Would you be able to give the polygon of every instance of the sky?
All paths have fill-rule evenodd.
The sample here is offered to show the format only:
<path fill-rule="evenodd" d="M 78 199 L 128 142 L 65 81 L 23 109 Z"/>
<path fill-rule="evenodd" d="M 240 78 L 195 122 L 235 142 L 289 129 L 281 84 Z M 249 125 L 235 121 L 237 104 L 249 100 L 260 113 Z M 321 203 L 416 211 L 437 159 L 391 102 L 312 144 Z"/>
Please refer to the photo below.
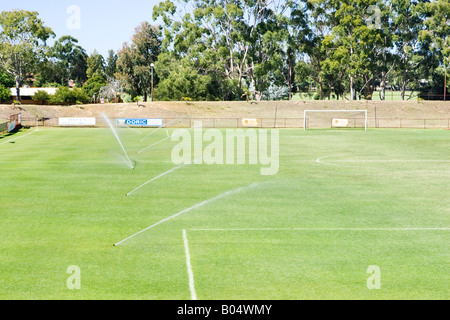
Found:
<path fill-rule="evenodd" d="M 153 7 L 158 4 L 161 0 L 129 0 L 125 1 L 115 0 L 60 0 L 56 1 L 44 0 L 22 0 L 18 2 L 8 1 L 1 1 L 0 7 L 0 11 L 8 11 L 16 9 L 20 9 L 39 12 L 40 19 L 55 32 L 57 39 L 64 35 L 70 35 L 79 40 L 79 45 L 83 47 L 89 55 L 96 50 L 106 58 L 110 49 L 115 51 L 119 50 L 124 42 L 129 42 L 133 34 L 136 27 L 142 22 L 147 21 L 153 24 L 158 24 L 152 19 Z M 52 46 L 52 40 L 47 43 Z"/>

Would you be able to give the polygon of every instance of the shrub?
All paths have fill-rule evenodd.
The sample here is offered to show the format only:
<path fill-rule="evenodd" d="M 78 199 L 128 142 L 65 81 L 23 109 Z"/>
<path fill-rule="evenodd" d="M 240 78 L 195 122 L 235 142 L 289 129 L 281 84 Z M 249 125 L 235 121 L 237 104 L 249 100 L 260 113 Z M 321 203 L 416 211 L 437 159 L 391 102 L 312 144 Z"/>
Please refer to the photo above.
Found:
<path fill-rule="evenodd" d="M 39 90 L 33 95 L 32 99 L 36 101 L 38 101 L 42 104 L 48 104 L 48 103 L 51 99 L 51 97 L 49 93 L 43 90 Z"/>
<path fill-rule="evenodd" d="M 60 105 L 70 105 L 81 104 L 79 103 L 85 104 L 90 102 L 90 98 L 80 89 L 78 88 L 70 89 L 67 87 L 60 87 L 56 92 L 51 98 L 49 103 Z"/>
<path fill-rule="evenodd" d="M 90 78 L 83 87 L 82 90 L 84 94 L 88 96 L 92 101 L 94 97 L 98 97 L 101 88 L 107 85 L 107 83 L 104 79 L 104 78 L 100 76 L 95 76 L 97 77 Z"/>
<path fill-rule="evenodd" d="M 1 84 L 0 85 L 0 102 L 4 102 L 10 100 L 11 98 L 11 92 L 9 88 L 7 88 Z"/>

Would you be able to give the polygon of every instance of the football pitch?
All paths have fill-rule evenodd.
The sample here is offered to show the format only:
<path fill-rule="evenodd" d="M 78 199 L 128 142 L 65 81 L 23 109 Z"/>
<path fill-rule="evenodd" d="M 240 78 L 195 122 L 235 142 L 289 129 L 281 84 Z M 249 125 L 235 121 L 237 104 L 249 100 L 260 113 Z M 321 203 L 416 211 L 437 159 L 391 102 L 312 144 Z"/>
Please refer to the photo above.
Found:
<path fill-rule="evenodd" d="M 279 130 L 279 172 L 270 176 L 261 175 L 259 165 L 193 165 L 178 166 L 172 162 L 171 154 L 176 143 L 169 140 L 165 129 L 148 136 L 154 129 L 119 129 L 118 134 L 134 168 L 130 169 L 122 149 L 108 128 L 33 128 L 0 138 L 0 227 L 0 299 L 130 300 L 264 300 L 367 299 L 449 299 L 450 225 L 450 131 L 440 130 L 314 130 L 305 132 L 300 129 Z"/>

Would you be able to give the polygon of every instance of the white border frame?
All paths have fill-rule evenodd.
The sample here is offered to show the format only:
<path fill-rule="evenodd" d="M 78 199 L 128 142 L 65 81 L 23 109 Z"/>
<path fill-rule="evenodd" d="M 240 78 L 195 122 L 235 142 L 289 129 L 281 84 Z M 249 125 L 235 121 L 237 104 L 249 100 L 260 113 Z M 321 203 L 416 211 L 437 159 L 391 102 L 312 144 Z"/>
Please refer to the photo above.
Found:
<path fill-rule="evenodd" d="M 307 113 L 313 112 L 318 113 L 323 113 L 342 112 L 346 113 L 355 112 L 364 112 L 365 114 L 365 131 L 367 131 L 368 127 L 368 111 L 366 110 L 304 110 L 304 131 L 308 130 L 307 129 L 307 116 L 306 118 Z"/>

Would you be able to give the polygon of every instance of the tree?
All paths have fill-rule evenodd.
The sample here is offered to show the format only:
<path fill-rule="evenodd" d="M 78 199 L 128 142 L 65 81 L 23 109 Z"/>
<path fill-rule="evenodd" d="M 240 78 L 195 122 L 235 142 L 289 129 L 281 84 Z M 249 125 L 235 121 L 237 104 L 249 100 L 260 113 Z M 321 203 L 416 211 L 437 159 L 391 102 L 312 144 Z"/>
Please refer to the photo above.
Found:
<path fill-rule="evenodd" d="M 0 64 L 8 74 L 12 76 L 15 81 L 17 98 L 20 102 L 20 87 L 23 82 L 31 73 L 42 58 L 46 49 L 46 41 L 55 34 L 50 28 L 45 26 L 42 20 L 38 18 L 38 13 L 21 10 L 5 11 L 0 13 Z"/>
<path fill-rule="evenodd" d="M 405 100 L 406 90 L 411 83 L 419 80 L 418 76 L 422 73 L 419 67 L 424 65 L 427 61 L 421 51 L 423 52 L 419 36 L 420 32 L 423 28 L 424 15 L 420 11 L 421 6 L 417 1 L 405 0 L 392 0 L 394 35 L 394 41 L 397 49 L 396 54 L 397 61 L 395 70 L 400 83 L 402 100 Z"/>
<path fill-rule="evenodd" d="M 0 68 L 0 85 L 2 85 L 5 87 L 9 88 L 14 86 L 14 79 L 8 74 L 2 70 Z"/>
<path fill-rule="evenodd" d="M 381 17 L 383 13 L 388 11 L 382 0 L 361 0 L 357 1 L 343 0 L 330 0 L 328 8 L 333 14 L 330 20 L 332 24 L 332 34 L 325 36 L 324 42 L 326 49 L 330 54 L 322 65 L 328 66 L 333 65 L 333 60 L 336 60 L 338 68 L 345 67 L 348 75 L 351 97 L 352 101 L 357 99 L 357 83 L 361 81 L 360 93 L 364 91 L 364 97 L 371 100 L 375 87 L 377 78 L 379 78 L 380 69 L 378 64 L 386 48 L 390 48 L 390 43 L 385 34 L 385 29 L 381 28 L 372 21 L 374 14 L 376 19 L 380 19 L 377 24 L 381 22 Z"/>
<path fill-rule="evenodd" d="M 155 67 L 162 80 L 159 83 L 155 93 L 156 100 L 183 100 L 183 98 L 189 98 L 193 100 L 215 100 L 222 95 L 221 88 L 223 84 L 216 80 L 212 74 L 200 74 L 197 69 L 195 62 L 188 58 L 176 59 L 172 52 L 160 55 Z"/>
<path fill-rule="evenodd" d="M 0 103 L 2 103 L 6 101 L 10 100 L 11 96 L 11 90 L 7 87 L 0 83 Z"/>
<path fill-rule="evenodd" d="M 152 80 L 152 69 L 151 65 L 157 61 L 158 56 L 161 52 L 161 30 L 159 27 L 150 25 L 148 22 L 142 22 L 135 30 L 135 34 L 132 36 L 132 44 L 124 43 L 122 49 L 118 52 L 117 69 L 116 77 L 122 82 L 125 90 L 134 96 L 139 95 L 144 96 L 144 101 L 148 101 L 148 96 L 151 90 Z M 158 77 L 154 73 L 154 86 L 158 81 Z"/>
<path fill-rule="evenodd" d="M 47 86 L 55 83 L 59 86 L 64 85 L 69 86 L 69 80 L 74 80 L 77 86 L 81 87 L 83 83 L 87 80 L 86 74 L 87 66 L 87 55 L 84 49 L 77 44 L 78 40 L 70 36 L 63 36 L 55 42 L 55 44 L 49 49 L 41 62 L 36 66 L 36 70 L 34 73 L 35 80 L 34 85 L 38 87 Z"/>
<path fill-rule="evenodd" d="M 45 104 L 49 102 L 51 98 L 50 94 L 47 92 L 43 90 L 39 90 L 33 95 L 32 99 L 36 101 L 38 101 L 42 104 Z"/>
<path fill-rule="evenodd" d="M 325 78 L 325 74 L 322 66 L 324 61 L 329 53 L 325 46 L 324 40 L 326 35 L 330 33 L 333 26 L 330 22 L 332 19 L 332 13 L 328 8 L 328 1 L 321 0 L 317 1 L 307 1 L 307 8 L 310 13 L 310 19 L 308 20 L 306 29 L 304 35 L 304 44 L 303 49 L 305 56 L 296 66 L 296 74 L 295 78 L 297 83 L 299 83 L 305 78 L 309 76 L 314 80 L 318 89 L 319 100 L 323 99 L 326 85 Z"/>
<path fill-rule="evenodd" d="M 70 36 L 63 36 L 56 41 L 52 48 L 52 56 L 58 59 L 61 65 L 67 72 L 67 86 L 69 86 L 69 82 L 74 74 L 77 76 L 78 80 L 83 77 L 78 74 L 80 63 L 84 63 L 85 61 L 82 57 L 86 55 L 83 48 L 77 45 L 78 40 Z"/>
<path fill-rule="evenodd" d="M 114 78 L 109 78 L 106 85 L 100 88 L 99 93 L 99 98 L 107 99 L 111 101 L 114 101 L 119 102 L 119 98 L 123 93 L 123 88 L 119 81 Z"/>
<path fill-rule="evenodd" d="M 90 99 L 82 90 L 78 88 L 70 89 L 65 86 L 63 87 L 58 88 L 55 93 L 50 99 L 50 103 L 54 104 L 63 105 L 80 104 L 89 103 Z"/>
<path fill-rule="evenodd" d="M 108 53 L 108 57 L 106 62 L 105 71 L 106 76 L 109 80 L 109 78 L 114 78 L 115 74 L 117 71 L 117 63 L 118 57 L 116 53 L 112 50 L 109 50 Z"/>
<path fill-rule="evenodd" d="M 95 76 L 87 80 L 86 84 L 83 86 L 82 90 L 84 94 L 88 96 L 91 100 L 95 100 L 95 98 L 99 96 L 99 93 L 101 88 L 107 85 L 107 83 L 105 79 L 101 76 Z"/>
<path fill-rule="evenodd" d="M 441 94 L 448 89 L 443 87 L 446 80 L 448 86 L 447 71 L 450 65 L 450 2 L 447 0 L 437 0 L 427 3 L 421 5 L 422 11 L 427 17 L 424 23 L 424 29 L 420 31 L 419 38 L 427 49 L 428 55 L 428 60 L 433 60 L 432 68 L 428 67 L 428 70 L 432 70 L 432 82 L 436 82 L 436 78 L 441 78 L 440 83 L 437 87 L 441 87 L 438 92 Z"/>
<path fill-rule="evenodd" d="M 105 80 L 106 80 L 105 67 L 105 62 L 103 56 L 100 54 L 95 50 L 94 51 L 87 59 L 87 66 L 86 75 L 88 79 L 90 79 L 96 77 L 101 77 Z"/>

